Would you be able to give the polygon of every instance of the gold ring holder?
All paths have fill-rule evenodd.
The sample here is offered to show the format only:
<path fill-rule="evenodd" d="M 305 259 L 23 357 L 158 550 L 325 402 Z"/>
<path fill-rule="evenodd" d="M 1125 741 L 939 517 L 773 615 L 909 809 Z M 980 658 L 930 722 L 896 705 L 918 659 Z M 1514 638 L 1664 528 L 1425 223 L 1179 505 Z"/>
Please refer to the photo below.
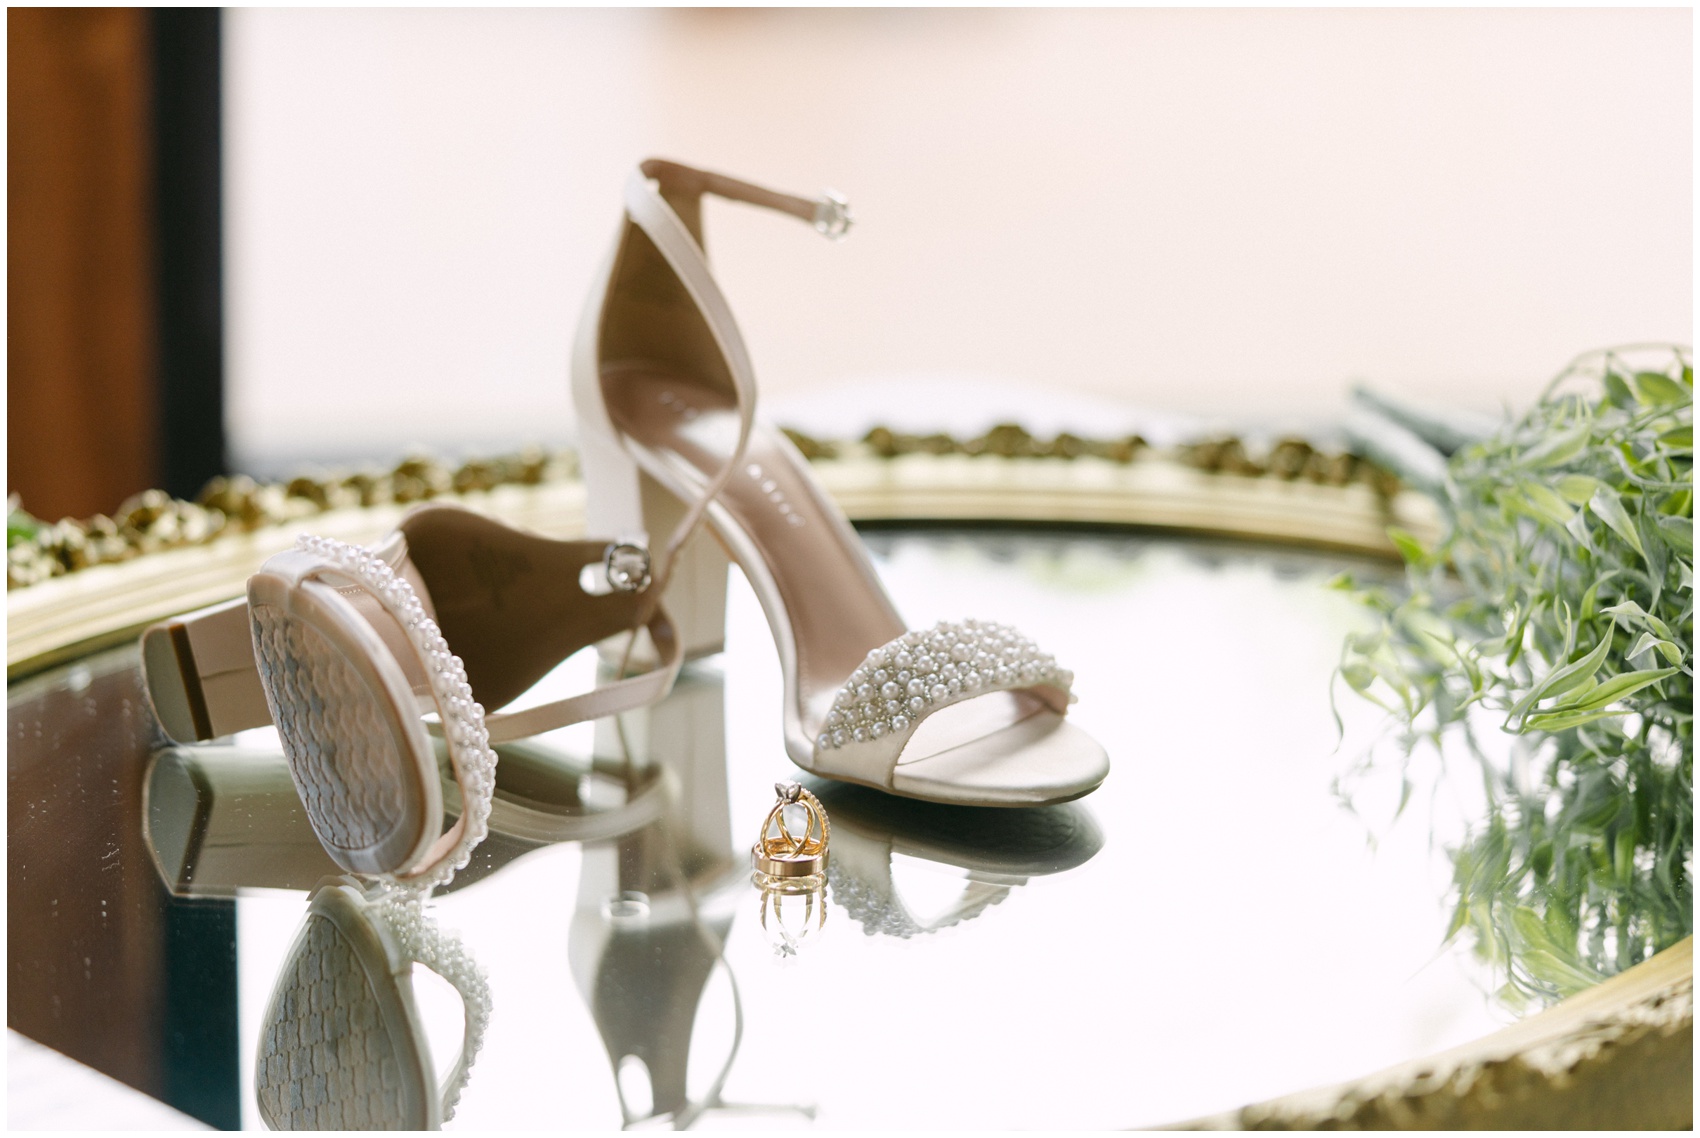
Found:
<path fill-rule="evenodd" d="M 751 851 L 752 863 L 756 872 L 771 879 L 792 879 L 816 877 L 824 873 L 827 860 L 830 826 L 825 809 L 813 794 L 796 782 L 775 783 L 777 801 L 765 819 L 758 839 Z M 792 833 L 785 817 L 785 807 L 800 805 L 806 813 L 806 822 L 800 835 Z"/>

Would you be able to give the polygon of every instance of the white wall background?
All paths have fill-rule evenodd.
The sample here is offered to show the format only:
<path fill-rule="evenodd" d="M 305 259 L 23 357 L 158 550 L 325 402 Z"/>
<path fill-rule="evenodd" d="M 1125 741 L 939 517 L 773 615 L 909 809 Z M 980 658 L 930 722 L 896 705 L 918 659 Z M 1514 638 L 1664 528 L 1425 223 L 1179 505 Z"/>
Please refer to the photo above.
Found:
<path fill-rule="evenodd" d="M 964 428 L 1005 413 L 1088 431 L 1153 413 L 1269 423 L 1326 422 L 1353 378 L 1467 408 L 1525 404 L 1574 353 L 1627 340 L 1692 340 L 1692 31 L 1688 10 L 1128 11 L 231 10 L 225 24 L 230 432 L 237 464 L 275 471 L 310 461 L 392 457 L 413 442 L 454 454 L 571 438 L 566 372 L 571 330 L 588 281 L 614 230 L 624 172 L 648 153 L 697 162 L 805 193 L 830 184 L 850 195 L 861 225 L 836 247 L 775 216 L 728 205 L 710 213 L 710 249 L 751 344 L 771 412 L 844 435 L 878 419 Z"/>

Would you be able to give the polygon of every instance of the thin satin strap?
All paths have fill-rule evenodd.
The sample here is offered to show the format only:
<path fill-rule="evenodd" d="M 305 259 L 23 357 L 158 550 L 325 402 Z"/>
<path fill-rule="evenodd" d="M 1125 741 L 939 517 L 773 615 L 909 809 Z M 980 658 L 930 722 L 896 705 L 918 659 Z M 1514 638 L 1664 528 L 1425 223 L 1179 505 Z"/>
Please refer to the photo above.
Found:
<path fill-rule="evenodd" d="M 492 744 L 528 737 L 564 726 L 613 715 L 651 705 L 668 695 L 682 663 L 682 644 L 671 621 L 663 609 L 658 608 L 646 625 L 661 657 L 660 663 L 649 671 L 602 685 L 588 692 L 519 711 L 486 715 L 485 724 Z"/>
<path fill-rule="evenodd" d="M 718 173 L 699 169 L 662 159 L 648 159 L 637 168 L 642 176 L 693 195 L 708 193 L 730 200 L 735 200 L 787 213 L 813 224 L 823 204 L 818 200 L 779 192 Z"/>
<path fill-rule="evenodd" d="M 484 723 L 491 745 L 533 736 L 548 731 L 649 706 L 666 696 L 671 689 L 682 663 L 682 645 L 672 622 L 663 609 L 658 608 L 646 624 L 661 659 L 657 666 L 646 672 L 601 685 L 591 691 L 517 711 L 486 714 Z M 433 735 L 442 736 L 441 722 L 431 722 L 427 727 Z"/>
<path fill-rule="evenodd" d="M 729 458 L 693 501 L 665 545 L 653 575 L 652 596 L 662 595 L 677 557 L 702 520 L 709 505 L 731 479 L 745 452 L 755 417 L 756 389 L 752 365 L 743 339 L 724 296 L 709 269 L 701 247 L 656 186 L 659 181 L 693 194 L 707 193 L 780 211 L 813 223 L 822 202 L 770 190 L 729 177 L 654 158 L 635 169 L 626 184 L 624 197 L 628 216 L 656 246 L 696 304 L 720 350 L 732 378 L 739 419 L 738 438 Z"/>

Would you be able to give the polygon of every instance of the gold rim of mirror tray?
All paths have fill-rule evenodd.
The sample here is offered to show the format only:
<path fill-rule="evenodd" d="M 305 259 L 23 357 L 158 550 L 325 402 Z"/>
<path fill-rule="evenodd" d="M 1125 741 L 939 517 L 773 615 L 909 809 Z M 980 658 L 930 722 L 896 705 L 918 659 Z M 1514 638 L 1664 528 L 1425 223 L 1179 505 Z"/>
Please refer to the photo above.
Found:
<path fill-rule="evenodd" d="M 1296 546 L 1395 560 L 1390 524 L 1429 539 L 1438 533 L 1434 504 L 1351 455 L 1329 454 L 1299 440 L 1280 440 L 1256 458 L 1236 439 L 1159 451 L 1136 437 L 1095 441 L 1065 435 L 1044 442 L 1015 427 L 1001 427 L 974 440 L 905 436 L 878 429 L 854 443 L 823 442 L 791 433 L 827 490 L 855 522 L 982 522 L 1123 527 Z M 156 620 L 240 595 L 249 574 L 305 531 L 352 542 L 370 542 L 390 531 L 413 501 L 446 496 L 514 523 L 563 538 L 583 534 L 585 496 L 569 454 L 469 463 L 451 471 L 413 458 L 386 473 L 258 486 L 244 480 L 223 480 L 193 505 L 154 495 L 115 518 L 47 527 L 35 549 L 11 550 L 8 601 L 8 678 L 14 679 L 126 640 Z M 1184 1128 L 1686 1128 L 1692 1125 L 1692 942 L 1690 938 L 1614 978 L 1472 1043 L 1339 1085 L 1309 1090 L 1178 1125 Z M 166 538 L 151 537 L 137 519 L 174 528 Z M 100 542 L 110 551 L 103 557 L 78 551 Z"/>

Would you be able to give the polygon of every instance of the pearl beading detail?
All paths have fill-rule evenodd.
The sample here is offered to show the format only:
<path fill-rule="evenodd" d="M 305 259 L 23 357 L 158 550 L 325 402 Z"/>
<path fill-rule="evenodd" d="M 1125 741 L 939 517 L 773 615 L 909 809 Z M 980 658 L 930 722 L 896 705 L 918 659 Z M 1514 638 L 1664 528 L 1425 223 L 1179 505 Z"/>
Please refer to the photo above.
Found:
<path fill-rule="evenodd" d="M 969 619 L 962 622 L 941 621 L 928 631 L 911 631 L 870 653 L 837 694 L 816 742 L 820 750 L 831 750 L 904 734 L 924 716 L 941 707 L 985 692 L 1048 685 L 1069 693 L 1074 675 L 1014 629 L 1000 624 Z"/>
<path fill-rule="evenodd" d="M 492 1005 L 487 975 L 457 937 L 443 931 L 423 910 L 423 892 L 405 888 L 390 891 L 375 901 L 371 908 L 383 920 L 408 958 L 427 967 L 453 985 L 466 1007 L 461 1055 L 447 1084 L 442 1089 L 442 1121 L 451 1120 L 481 1045 L 490 1019 Z"/>
<path fill-rule="evenodd" d="M 408 886 L 426 891 L 446 883 L 470 861 L 473 849 L 486 837 L 495 782 L 496 754 L 490 747 L 482 706 L 474 701 L 462 661 L 450 651 L 435 621 L 428 616 L 412 585 L 386 562 L 362 547 L 314 535 L 301 535 L 296 547 L 326 561 L 370 592 L 402 628 L 421 659 L 443 726 L 443 736 L 462 791 L 462 833 L 453 847 L 422 874 L 398 879 Z"/>

